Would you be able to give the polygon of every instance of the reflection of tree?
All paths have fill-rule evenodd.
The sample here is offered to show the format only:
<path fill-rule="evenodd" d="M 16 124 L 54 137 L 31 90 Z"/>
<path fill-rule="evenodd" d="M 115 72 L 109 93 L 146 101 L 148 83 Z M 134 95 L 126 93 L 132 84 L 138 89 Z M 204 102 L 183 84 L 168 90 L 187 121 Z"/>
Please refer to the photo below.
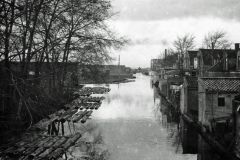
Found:
<path fill-rule="evenodd" d="M 109 151 L 106 149 L 103 136 L 101 130 L 100 131 L 97 124 L 89 123 L 84 124 L 86 125 L 75 126 L 77 131 L 80 131 L 81 135 L 82 133 L 82 138 L 72 147 L 71 147 L 67 153 L 67 157 L 70 159 L 75 159 L 82 158 L 90 160 L 105 160 L 109 159 Z"/>

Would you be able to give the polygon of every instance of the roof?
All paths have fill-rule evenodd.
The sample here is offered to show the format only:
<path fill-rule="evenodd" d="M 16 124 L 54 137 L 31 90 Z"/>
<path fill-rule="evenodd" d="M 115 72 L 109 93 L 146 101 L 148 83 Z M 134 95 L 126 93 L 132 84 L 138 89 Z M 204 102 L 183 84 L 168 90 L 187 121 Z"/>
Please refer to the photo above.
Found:
<path fill-rule="evenodd" d="M 203 80 L 206 87 L 208 91 L 212 91 L 229 92 L 239 92 L 240 90 L 240 78 L 200 78 Z"/>
<path fill-rule="evenodd" d="M 193 88 L 197 88 L 198 86 L 198 78 L 196 77 L 186 77 L 187 85 L 189 87 Z"/>
<path fill-rule="evenodd" d="M 167 75 L 178 75 L 179 74 L 179 70 L 177 69 L 173 69 L 175 70 L 171 70 L 164 73 Z"/>

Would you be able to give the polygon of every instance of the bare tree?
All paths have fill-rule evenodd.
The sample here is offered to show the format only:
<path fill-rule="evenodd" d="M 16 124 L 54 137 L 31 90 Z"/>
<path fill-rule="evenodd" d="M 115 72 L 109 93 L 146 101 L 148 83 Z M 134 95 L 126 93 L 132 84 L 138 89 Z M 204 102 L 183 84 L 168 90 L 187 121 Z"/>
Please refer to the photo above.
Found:
<path fill-rule="evenodd" d="M 181 37 L 182 36 L 177 36 L 176 40 L 174 40 L 173 44 L 179 54 L 184 55 L 186 54 L 187 50 L 192 49 L 195 45 L 195 36 L 192 34 L 188 33 L 186 34 Z"/>
<path fill-rule="evenodd" d="M 0 123 L 5 125 L 0 126 L 0 138 L 6 132 L 16 130 L 16 126 L 22 130 L 30 126 L 39 118 L 41 118 L 50 112 L 56 110 L 64 96 L 64 91 L 68 90 L 71 72 L 76 71 L 78 67 L 73 67 L 76 63 L 87 64 L 100 64 L 112 58 L 108 50 L 112 48 L 120 49 L 126 41 L 123 37 L 119 37 L 107 24 L 107 20 L 111 19 L 114 15 L 111 2 L 106 0 L 72 0 L 68 1 L 60 0 L 0 0 L 0 7 L 0 72 L 1 76 L 0 81 Z M 23 123 L 18 125 L 21 121 Z M 70 61 L 75 63 L 69 63 Z"/>
<path fill-rule="evenodd" d="M 213 49 L 224 49 L 229 48 L 231 44 L 229 40 L 228 41 L 227 32 L 220 30 L 216 30 L 218 31 L 212 31 L 208 32 L 207 36 L 206 34 L 203 40 L 203 46 L 204 48 Z"/>

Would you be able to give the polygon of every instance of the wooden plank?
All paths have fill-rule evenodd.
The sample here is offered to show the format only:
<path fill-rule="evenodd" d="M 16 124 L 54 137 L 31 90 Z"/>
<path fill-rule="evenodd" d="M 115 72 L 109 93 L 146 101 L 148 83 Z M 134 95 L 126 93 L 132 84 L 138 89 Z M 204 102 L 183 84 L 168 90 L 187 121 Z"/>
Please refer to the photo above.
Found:
<path fill-rule="evenodd" d="M 35 148 L 26 148 L 22 154 L 26 156 L 35 151 L 37 148 L 33 147 Z"/>
<path fill-rule="evenodd" d="M 62 115 L 65 111 L 66 110 L 62 109 L 58 111 L 54 114 L 57 116 L 58 116 Z"/>
<path fill-rule="evenodd" d="M 42 147 L 40 147 L 38 148 L 34 151 L 30 153 L 28 157 L 33 157 L 31 158 L 36 157 L 40 154 L 46 150 L 46 148 Z"/>
<path fill-rule="evenodd" d="M 183 116 L 182 114 L 183 118 L 185 118 L 189 123 L 193 123 L 194 122 L 191 118 L 186 115 L 183 114 Z"/>
<path fill-rule="evenodd" d="M 48 136 L 50 137 L 43 137 L 42 140 L 41 139 L 39 143 L 34 142 L 37 144 L 33 145 L 35 147 L 41 147 L 46 143 L 54 139 L 52 138 L 54 137 Z M 31 147 L 32 147 L 33 146 L 31 146 Z"/>
<path fill-rule="evenodd" d="M 37 158 L 42 159 L 47 159 L 47 156 L 53 152 L 53 151 L 57 149 L 55 148 L 46 148 L 45 151 L 41 152 L 38 156 L 37 154 L 36 160 Z"/>
<path fill-rule="evenodd" d="M 61 138 L 51 145 L 51 147 L 56 148 L 60 147 L 62 144 L 66 142 L 68 138 L 66 137 L 61 137 Z"/>
<path fill-rule="evenodd" d="M 49 155 L 48 155 L 46 159 L 57 159 L 61 157 L 65 152 L 66 151 L 62 148 L 58 148 L 56 149 Z"/>
<path fill-rule="evenodd" d="M 26 138 L 21 140 L 21 141 L 12 145 L 16 146 L 23 146 L 29 143 L 30 142 L 34 141 L 41 138 L 41 136 L 34 134 L 33 136 L 31 135 L 26 136 Z"/>
<path fill-rule="evenodd" d="M 66 151 L 73 145 L 77 142 L 77 140 L 81 138 L 81 134 L 77 133 L 77 134 L 72 137 L 71 137 L 65 142 L 61 145 L 61 148 L 58 148 L 51 153 L 51 154 L 46 157 L 49 159 L 56 159 L 62 156 L 65 152 Z"/>
<path fill-rule="evenodd" d="M 69 110 L 67 111 L 57 118 L 57 121 L 64 121 L 65 123 L 66 119 L 67 118 L 68 118 L 73 115 L 73 114 L 77 112 L 77 110 L 75 109 L 71 109 L 73 110 Z"/>
<path fill-rule="evenodd" d="M 13 144 L 13 146 L 4 151 L 3 150 L 4 154 L 9 153 L 19 154 L 20 153 L 24 151 L 25 150 L 26 150 L 28 144 L 29 146 L 29 143 L 34 142 L 36 139 L 35 137 L 35 139 L 32 137 L 33 138 L 25 139 L 22 141 L 15 144 Z M 36 138 L 39 139 L 40 139 L 40 136 L 39 136 Z"/>
<path fill-rule="evenodd" d="M 60 140 L 61 138 L 65 138 L 60 136 L 55 136 L 53 137 L 52 138 L 52 139 L 42 145 L 42 147 L 46 148 L 53 147 L 53 144 Z"/>
<path fill-rule="evenodd" d="M 100 106 L 102 104 L 96 104 L 95 106 L 95 110 L 97 110 Z"/>
<path fill-rule="evenodd" d="M 93 103 L 90 107 L 91 110 L 95 109 L 95 105 L 97 104 Z"/>
<path fill-rule="evenodd" d="M 61 148 L 61 145 L 66 142 L 68 138 L 64 137 L 62 137 L 50 146 L 52 147 L 50 148 L 46 148 L 46 150 L 37 156 L 40 158 L 44 158 L 50 154 L 55 150 L 57 149 L 55 148 Z"/>
<path fill-rule="evenodd" d="M 81 123 L 85 123 L 87 121 L 88 117 L 88 116 L 85 115 L 81 120 Z"/>
<path fill-rule="evenodd" d="M 72 121 L 76 118 L 82 115 L 83 113 L 84 115 L 84 111 L 78 111 L 78 112 L 73 115 L 73 116 L 68 119 L 68 121 Z"/>
<path fill-rule="evenodd" d="M 90 115 L 94 112 L 92 111 L 87 111 L 86 116 L 89 116 L 87 117 L 92 116 Z"/>
<path fill-rule="evenodd" d="M 72 120 L 72 122 L 75 122 L 73 123 L 77 122 L 82 118 L 83 118 L 87 111 L 86 110 L 83 112 L 80 113 L 82 114 L 77 114 L 77 116 L 75 116 Z"/>
<path fill-rule="evenodd" d="M 92 105 L 88 103 L 87 104 L 85 108 L 88 109 L 90 109 L 88 108 Z"/>
<path fill-rule="evenodd" d="M 54 121 L 57 120 L 58 116 L 55 116 L 55 117 L 48 119 L 38 123 L 39 124 L 37 124 L 32 127 L 41 129 L 45 128 Z"/>

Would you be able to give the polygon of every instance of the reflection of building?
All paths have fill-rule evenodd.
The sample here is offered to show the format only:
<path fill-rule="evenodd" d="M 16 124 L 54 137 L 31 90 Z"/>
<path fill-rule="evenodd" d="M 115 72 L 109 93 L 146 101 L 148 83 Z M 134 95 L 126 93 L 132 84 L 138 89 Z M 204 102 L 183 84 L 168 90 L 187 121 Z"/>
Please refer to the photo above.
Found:
<path fill-rule="evenodd" d="M 235 154 L 240 158 L 240 95 L 236 96 L 233 100 L 233 108 L 232 108 L 234 120 L 233 121 L 233 126 L 234 140 L 233 144 L 236 144 L 233 149 Z"/>
<path fill-rule="evenodd" d="M 181 113 L 186 115 L 192 119 L 197 120 L 198 118 L 198 84 L 197 77 L 183 77 L 184 82 L 181 89 L 180 103 L 180 107 Z M 196 131 L 191 128 L 193 127 L 188 126 L 181 118 L 181 133 L 182 139 L 183 153 L 185 153 L 196 154 L 198 149 L 198 135 Z"/>
<path fill-rule="evenodd" d="M 181 121 L 181 127 L 180 127 L 183 149 L 183 153 L 196 153 L 198 149 L 198 159 L 205 160 L 211 159 L 216 160 L 220 158 L 220 154 L 223 158 L 225 156 L 219 152 L 217 154 L 213 153 L 213 150 L 224 151 L 231 155 L 232 153 L 232 148 L 235 148 L 236 155 L 240 158 L 240 126 L 240 94 L 239 96 L 240 88 L 240 57 L 239 44 L 235 44 L 235 50 L 204 49 L 200 49 L 197 51 L 188 51 L 183 60 L 183 69 L 173 69 L 168 71 L 164 68 L 164 72 L 160 72 L 160 82 L 163 81 L 160 85 L 161 93 L 167 96 L 170 104 L 177 104 L 175 107 L 176 109 L 178 104 L 174 99 L 174 95 L 170 86 L 176 85 L 180 86 L 183 83 L 180 96 L 180 110 L 183 118 Z M 215 145 L 208 145 L 213 141 Z M 191 127 L 195 126 L 195 132 Z M 233 123 L 233 130 L 232 131 L 232 125 Z M 235 142 L 232 141 L 234 138 Z"/>

